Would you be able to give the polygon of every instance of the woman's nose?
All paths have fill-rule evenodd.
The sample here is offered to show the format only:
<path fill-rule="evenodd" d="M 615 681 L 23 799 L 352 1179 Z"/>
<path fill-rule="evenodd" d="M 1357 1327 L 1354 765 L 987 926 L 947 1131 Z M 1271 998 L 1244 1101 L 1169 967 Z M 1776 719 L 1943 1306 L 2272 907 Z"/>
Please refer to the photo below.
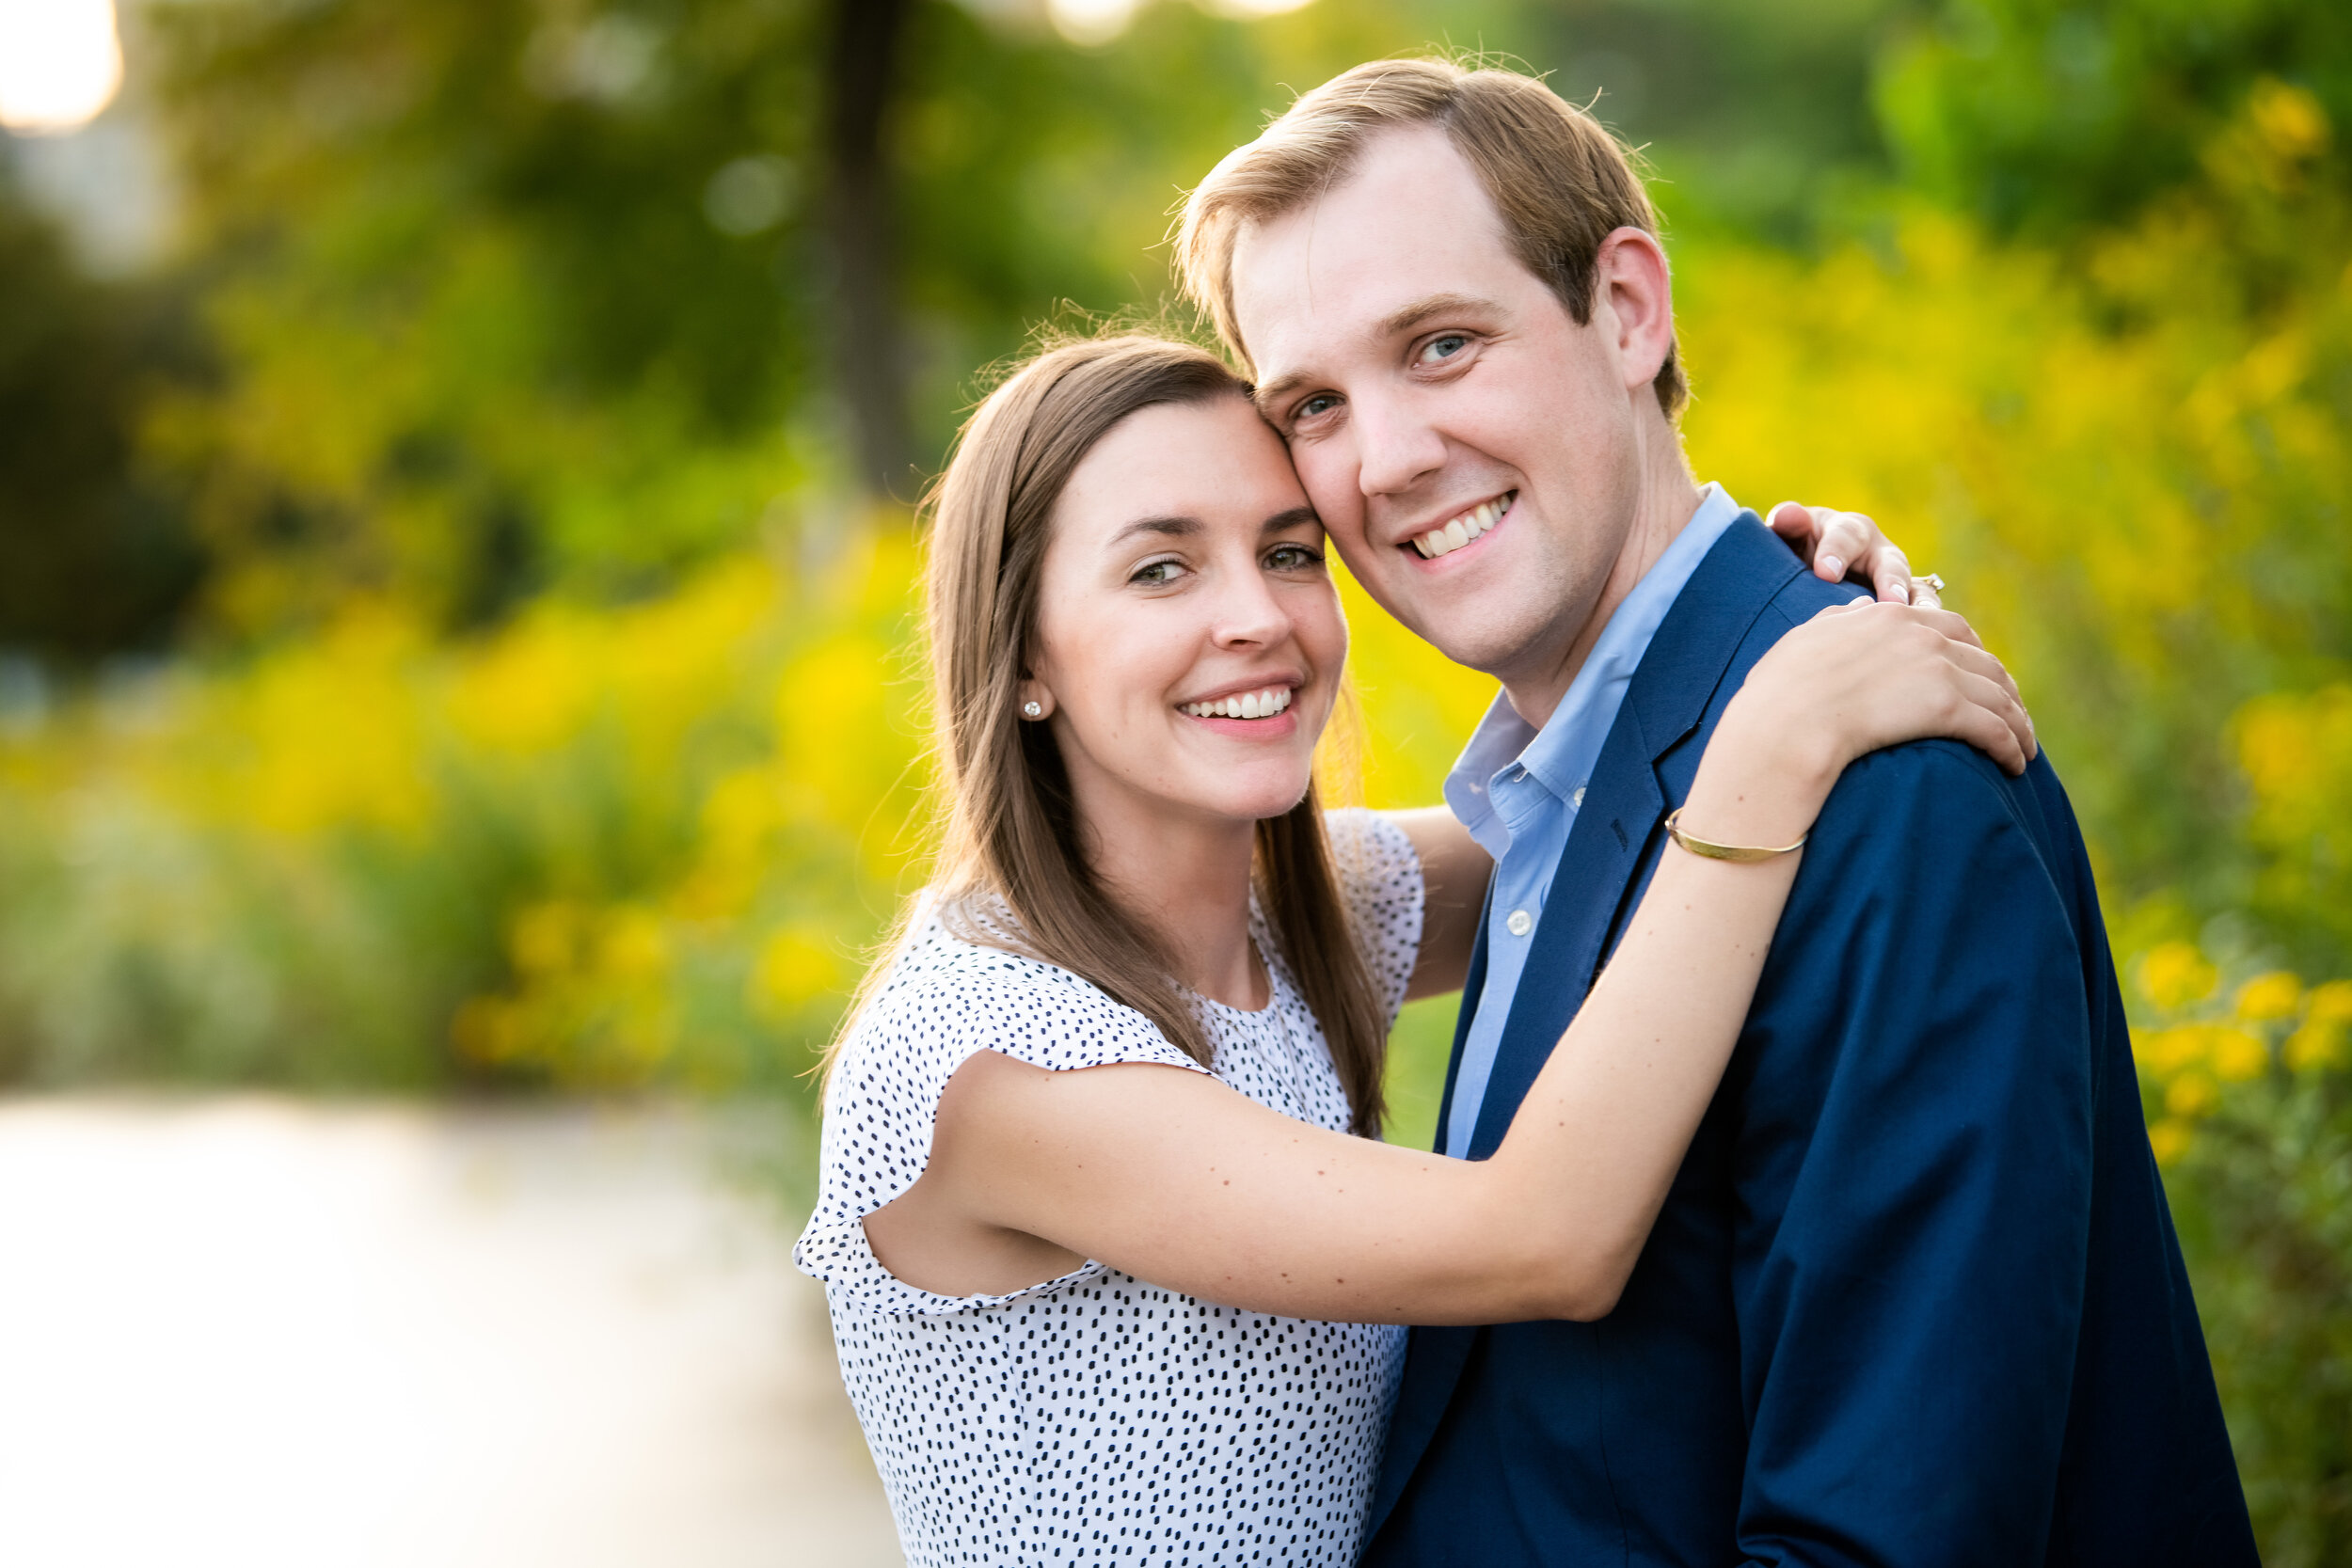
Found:
<path fill-rule="evenodd" d="M 1219 646 L 1268 645 L 1280 641 L 1291 633 L 1290 615 L 1254 563 L 1249 571 L 1227 575 L 1224 590 L 1217 595 L 1214 610 L 1213 636 Z"/>

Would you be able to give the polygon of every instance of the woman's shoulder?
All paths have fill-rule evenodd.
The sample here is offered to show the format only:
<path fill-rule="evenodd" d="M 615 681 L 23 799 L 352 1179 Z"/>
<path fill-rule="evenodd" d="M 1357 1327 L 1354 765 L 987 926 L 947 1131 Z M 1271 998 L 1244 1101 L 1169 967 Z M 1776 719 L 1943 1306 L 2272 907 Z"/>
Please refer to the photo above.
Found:
<path fill-rule="evenodd" d="M 1343 880 L 1389 885 L 1408 879 L 1419 881 L 1420 860 L 1406 831 L 1384 813 L 1359 807 L 1334 808 L 1325 813 L 1326 834 L 1331 846 L 1335 865 Z"/>
<path fill-rule="evenodd" d="M 1342 895 L 1359 921 L 1370 926 L 1408 919 L 1413 942 L 1417 941 L 1423 887 L 1421 861 L 1404 828 L 1381 813 L 1360 808 L 1344 808 L 1326 812 L 1325 823 L 1335 872 Z"/>
<path fill-rule="evenodd" d="M 997 942 L 1012 941 L 1009 923 L 1000 911 L 966 911 L 961 918 L 934 907 L 913 926 L 845 1039 L 838 1071 L 887 1064 L 901 1069 L 946 1067 L 948 1071 L 975 1050 L 993 1049 L 1041 1068 L 1063 1069 L 1136 1060 L 1191 1062 L 1143 1014 L 1116 1001 L 1095 985 L 1069 970 Z"/>
<path fill-rule="evenodd" d="M 1326 813 L 1326 830 L 1339 888 L 1391 1020 L 1403 1003 L 1418 956 L 1424 925 L 1425 886 L 1420 858 L 1405 830 L 1383 813 L 1348 807 Z"/>

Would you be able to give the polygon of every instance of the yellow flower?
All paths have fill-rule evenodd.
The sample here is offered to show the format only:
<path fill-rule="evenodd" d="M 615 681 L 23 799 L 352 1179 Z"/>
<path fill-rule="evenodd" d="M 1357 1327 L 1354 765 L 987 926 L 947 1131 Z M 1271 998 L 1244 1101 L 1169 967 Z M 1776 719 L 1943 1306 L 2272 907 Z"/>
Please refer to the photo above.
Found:
<path fill-rule="evenodd" d="M 570 738 L 586 722 L 597 700 L 596 657 L 604 641 L 597 628 L 577 614 L 547 610 L 510 629 L 460 662 L 450 695 L 450 710 L 463 736 L 485 748 L 523 754 L 544 752 Z"/>
<path fill-rule="evenodd" d="M 2235 1007 L 2237 1019 L 2249 1022 L 2271 1022 L 2292 1016 L 2301 997 L 2302 990 L 2299 977 L 2288 971 L 2274 971 L 2257 976 L 2242 985 L 2237 994 Z"/>
<path fill-rule="evenodd" d="M 610 911 L 598 938 L 598 968 L 606 974 L 624 983 L 656 982 L 666 974 L 671 950 L 667 934 L 658 915 L 643 906 L 628 905 Z"/>
<path fill-rule="evenodd" d="M 2345 1026 L 2342 1023 L 2314 1017 L 2288 1037 L 2281 1050 L 2286 1066 L 2296 1071 L 2324 1070 L 2342 1066 L 2345 1061 Z"/>
<path fill-rule="evenodd" d="M 750 1000 L 756 1010 L 772 1019 L 791 1017 L 821 995 L 839 989 L 844 968 L 833 946 L 820 936 L 805 927 L 787 927 L 774 931 L 763 944 L 749 978 Z"/>
<path fill-rule="evenodd" d="M 516 972 L 528 975 L 549 975 L 576 967 L 585 926 L 585 912 L 576 904 L 563 900 L 549 900 L 524 907 L 511 917 L 507 936 L 509 958 Z"/>
<path fill-rule="evenodd" d="M 2139 984 L 2150 1000 L 2169 1011 L 2211 996 L 2218 982 L 2218 971 L 2192 943 L 2177 941 L 2163 943 L 2151 950 L 2141 960 Z"/>
<path fill-rule="evenodd" d="M 2352 980 L 2339 980 L 2324 983 L 2310 992 L 2309 1018 L 2312 1022 L 2352 1023 Z"/>
<path fill-rule="evenodd" d="M 2186 1120 L 2210 1113 L 2218 1104 L 2218 1090 L 2213 1079 L 2203 1072 L 2192 1070 L 2182 1074 L 2171 1083 L 2165 1095 L 2165 1105 L 2170 1115 Z"/>
<path fill-rule="evenodd" d="M 2325 109 L 2310 91 L 2266 77 L 2257 84 L 2250 102 L 2252 119 L 2265 141 L 2278 153 L 2292 158 L 2308 157 L 2324 150 L 2329 139 L 2330 127 Z"/>
<path fill-rule="evenodd" d="M 2132 1037 L 2135 1055 L 2148 1069 L 2161 1076 L 2168 1076 L 2203 1058 L 2207 1052 L 2208 1027 L 2198 1024 L 2182 1024 L 2168 1029 L 2135 1033 Z"/>
<path fill-rule="evenodd" d="M 2150 1143 L 2155 1159 L 2160 1165 L 2169 1165 L 2176 1162 L 2185 1151 L 2191 1140 L 2191 1129 L 2185 1122 L 2167 1117 L 2154 1123 L 2148 1128 Z"/>
<path fill-rule="evenodd" d="M 2270 1060 L 2269 1052 L 2262 1039 L 2243 1030 L 2217 1027 L 2212 1031 L 2209 1041 L 2210 1057 L 2216 1075 L 2224 1082 L 2243 1082 L 2259 1076 L 2267 1069 Z"/>

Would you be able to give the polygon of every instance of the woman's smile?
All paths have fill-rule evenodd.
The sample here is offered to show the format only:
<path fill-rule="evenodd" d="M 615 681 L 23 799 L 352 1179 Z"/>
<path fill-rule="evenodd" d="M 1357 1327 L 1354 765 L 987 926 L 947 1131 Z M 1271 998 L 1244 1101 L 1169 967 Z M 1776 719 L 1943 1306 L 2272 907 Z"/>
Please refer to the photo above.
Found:
<path fill-rule="evenodd" d="M 1250 739 L 1284 738 L 1295 733 L 1298 722 L 1290 710 L 1300 682 L 1294 677 L 1223 692 L 1209 697 L 1179 704 L 1176 710 L 1189 721 L 1219 734 Z"/>

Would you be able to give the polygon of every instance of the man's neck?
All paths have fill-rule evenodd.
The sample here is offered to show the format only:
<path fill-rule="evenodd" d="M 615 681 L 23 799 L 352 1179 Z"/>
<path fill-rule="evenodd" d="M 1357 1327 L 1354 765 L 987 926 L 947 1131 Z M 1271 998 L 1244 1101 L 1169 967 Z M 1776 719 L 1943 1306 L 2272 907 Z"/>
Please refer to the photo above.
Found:
<path fill-rule="evenodd" d="M 1700 490 L 1683 456 L 1677 435 L 1661 421 L 1655 431 L 1645 425 L 1644 468 L 1632 523 L 1590 612 L 1559 655 L 1525 676 L 1503 675 L 1502 685 L 1516 712 L 1530 725 L 1540 730 L 1556 711 L 1586 662 L 1614 612 L 1692 519 L 1700 502 Z"/>

